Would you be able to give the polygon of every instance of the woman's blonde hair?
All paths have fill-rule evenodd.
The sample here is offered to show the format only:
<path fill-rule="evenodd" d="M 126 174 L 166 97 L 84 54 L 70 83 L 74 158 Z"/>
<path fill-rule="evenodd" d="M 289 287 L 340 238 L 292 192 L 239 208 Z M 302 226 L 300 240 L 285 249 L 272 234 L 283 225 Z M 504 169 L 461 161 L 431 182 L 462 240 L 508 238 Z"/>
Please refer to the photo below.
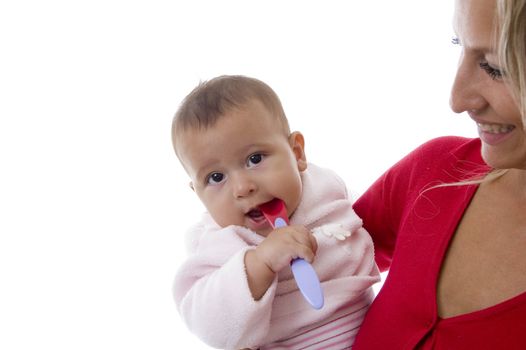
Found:
<path fill-rule="evenodd" d="M 497 53 L 500 67 L 504 74 L 504 81 L 508 86 L 516 102 L 522 117 L 523 127 L 526 127 L 526 0 L 496 0 L 497 4 L 495 18 L 495 27 L 494 40 L 496 40 Z M 508 169 L 494 169 L 485 175 L 457 182 L 440 184 L 430 188 L 449 186 L 479 184 L 485 182 L 490 182 L 500 177 L 506 173 Z"/>
<path fill-rule="evenodd" d="M 505 75 L 506 83 L 509 85 L 521 113 L 523 121 L 523 125 L 526 125 L 526 0 L 497 0 L 496 25 L 497 50 L 498 50 L 499 63 Z"/>
<path fill-rule="evenodd" d="M 523 127 L 526 127 L 526 0 L 497 0 L 495 34 L 495 38 L 497 42 L 497 52 L 500 66 L 504 74 L 505 81 L 510 89 L 521 114 Z M 500 169 L 495 169 L 486 176 L 483 181 L 490 181 L 503 175 L 508 170 Z"/>
<path fill-rule="evenodd" d="M 513 96 L 521 114 L 523 127 L 526 127 L 526 0 L 496 0 L 497 6 L 496 10 L 495 35 L 499 64 L 504 74 L 505 83 L 507 84 Z M 491 181 L 505 174 L 507 169 L 494 169 L 479 182 Z M 467 183 L 473 183 L 478 181 L 474 180 Z"/>

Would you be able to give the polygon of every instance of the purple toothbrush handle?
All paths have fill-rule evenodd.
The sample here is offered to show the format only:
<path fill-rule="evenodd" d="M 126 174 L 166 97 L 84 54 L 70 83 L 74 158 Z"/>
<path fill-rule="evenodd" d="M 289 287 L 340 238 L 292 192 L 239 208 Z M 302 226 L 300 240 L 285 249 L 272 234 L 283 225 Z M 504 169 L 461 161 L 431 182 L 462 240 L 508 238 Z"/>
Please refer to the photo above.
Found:
<path fill-rule="evenodd" d="M 324 304 L 324 298 L 319 279 L 311 264 L 300 258 L 299 258 L 292 261 L 291 268 L 297 285 L 302 294 L 312 307 L 316 309 L 321 309 Z M 275 228 L 287 226 L 286 221 L 281 218 L 277 218 L 274 224 Z"/>
<path fill-rule="evenodd" d="M 299 258 L 292 261 L 291 266 L 292 272 L 299 289 L 305 298 L 314 309 L 321 309 L 324 304 L 324 298 L 319 279 L 311 264 L 303 259 Z"/>

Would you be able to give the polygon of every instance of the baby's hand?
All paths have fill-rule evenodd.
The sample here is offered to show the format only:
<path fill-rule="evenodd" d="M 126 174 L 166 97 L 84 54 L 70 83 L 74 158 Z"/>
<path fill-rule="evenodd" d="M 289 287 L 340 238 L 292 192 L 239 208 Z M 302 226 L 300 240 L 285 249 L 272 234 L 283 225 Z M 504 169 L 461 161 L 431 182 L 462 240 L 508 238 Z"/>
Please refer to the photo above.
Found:
<path fill-rule="evenodd" d="M 248 250 L 245 256 L 245 264 L 249 288 L 254 300 L 260 300 L 273 282 L 278 272 L 289 265 L 292 260 L 296 258 L 302 258 L 309 262 L 313 261 L 317 248 L 317 243 L 315 238 L 305 227 L 296 225 L 292 226 L 288 226 L 273 230 L 255 249 Z"/>
<path fill-rule="evenodd" d="M 273 230 L 255 250 L 255 254 L 258 260 L 265 265 L 272 271 L 276 273 L 289 266 L 292 260 L 298 258 L 302 258 L 311 264 L 314 259 L 317 248 L 317 243 L 315 238 L 305 226 L 293 225 L 280 228 Z"/>

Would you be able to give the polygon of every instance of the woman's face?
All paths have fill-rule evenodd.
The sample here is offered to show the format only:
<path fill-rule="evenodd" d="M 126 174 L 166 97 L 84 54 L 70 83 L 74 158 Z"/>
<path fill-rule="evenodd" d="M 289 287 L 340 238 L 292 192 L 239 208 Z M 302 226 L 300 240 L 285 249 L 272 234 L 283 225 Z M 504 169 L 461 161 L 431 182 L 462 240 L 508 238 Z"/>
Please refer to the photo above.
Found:
<path fill-rule="evenodd" d="M 495 46 L 492 40 L 494 33 L 493 21 L 496 9 L 496 0 L 456 0 L 454 22 L 454 28 L 462 51 L 456 76 L 452 90 L 450 104 L 453 111 L 459 113 L 466 111 L 477 124 L 479 134 L 482 141 L 482 155 L 487 164 L 493 167 L 502 169 L 511 168 L 526 169 L 526 134 L 518 107 L 514 100 L 510 89 L 506 82 L 506 77 L 501 75 Z"/>

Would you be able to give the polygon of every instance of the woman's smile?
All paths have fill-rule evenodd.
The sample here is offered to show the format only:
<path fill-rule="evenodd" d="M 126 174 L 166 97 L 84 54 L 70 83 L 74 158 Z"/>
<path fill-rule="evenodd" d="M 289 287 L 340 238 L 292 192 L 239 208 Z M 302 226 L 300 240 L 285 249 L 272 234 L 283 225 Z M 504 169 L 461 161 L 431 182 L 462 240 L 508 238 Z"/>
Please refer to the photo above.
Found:
<path fill-rule="evenodd" d="M 504 141 L 512 136 L 515 126 L 510 124 L 499 124 L 481 123 L 477 123 L 479 136 L 483 142 L 489 145 L 496 145 Z"/>

